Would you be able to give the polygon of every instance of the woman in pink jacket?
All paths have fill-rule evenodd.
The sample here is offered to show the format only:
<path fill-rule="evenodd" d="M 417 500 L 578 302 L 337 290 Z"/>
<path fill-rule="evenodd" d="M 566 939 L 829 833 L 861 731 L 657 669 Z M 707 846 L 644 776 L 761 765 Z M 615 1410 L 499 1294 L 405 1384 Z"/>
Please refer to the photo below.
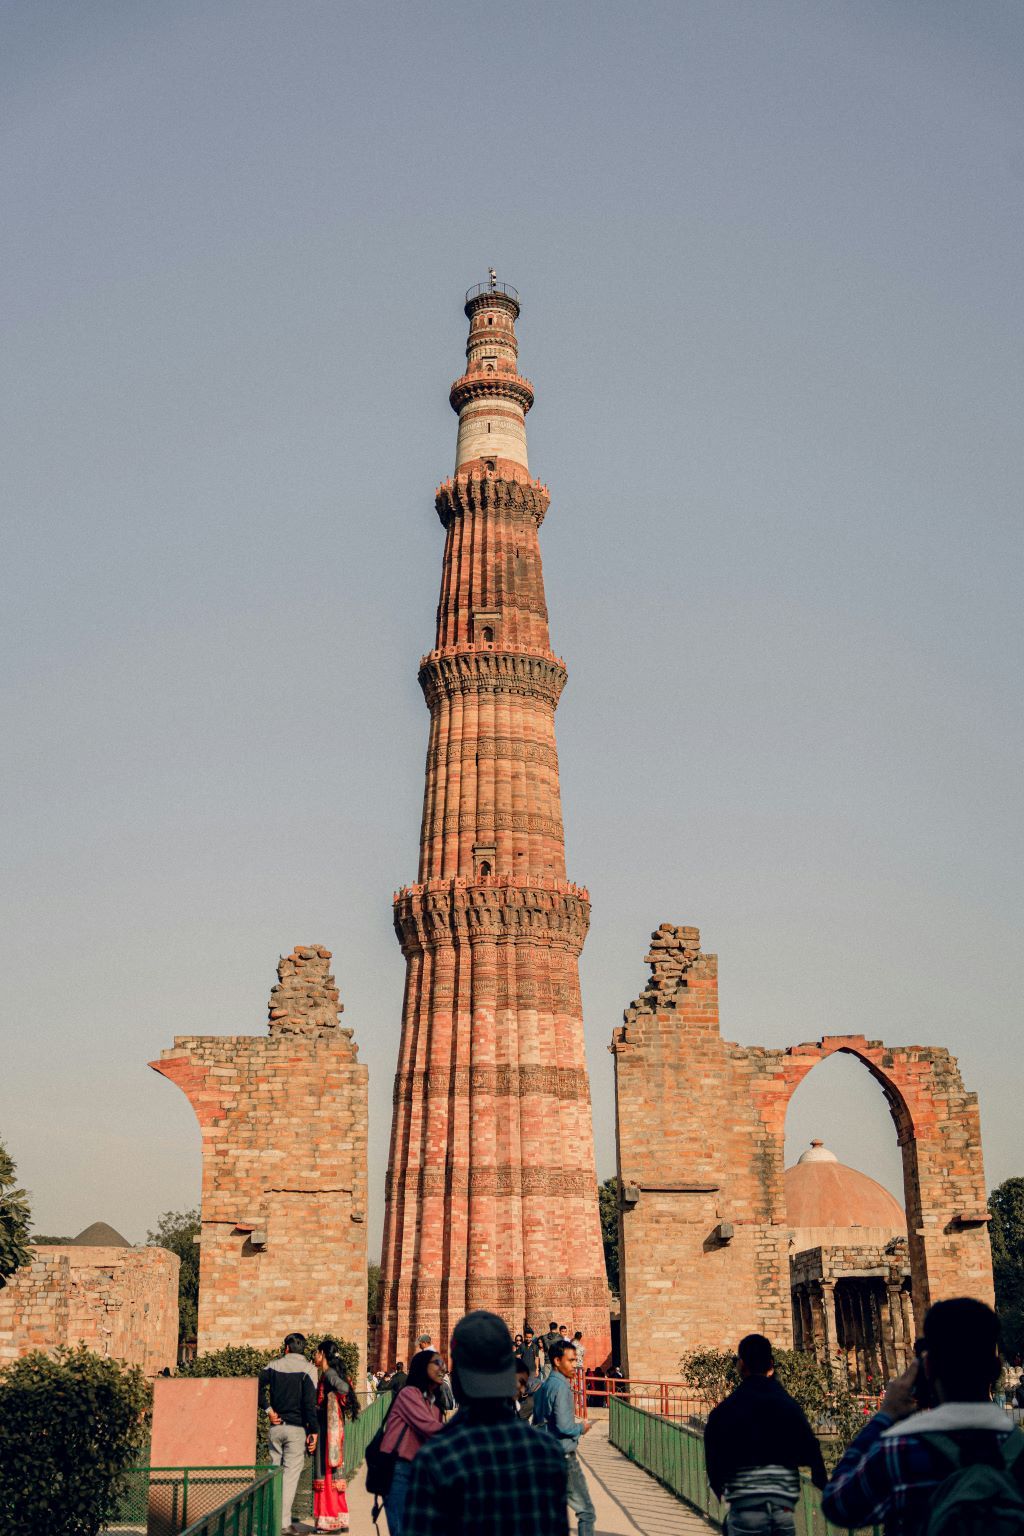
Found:
<path fill-rule="evenodd" d="M 410 1364 L 407 1383 L 398 1393 L 388 1414 L 381 1448 L 383 1452 L 395 1451 L 397 1455 L 392 1483 L 384 1502 L 390 1536 L 401 1536 L 411 1463 L 426 1440 L 442 1428 L 443 1418 L 438 1396 L 444 1375 L 444 1363 L 435 1351 L 427 1349 L 416 1354 Z"/>

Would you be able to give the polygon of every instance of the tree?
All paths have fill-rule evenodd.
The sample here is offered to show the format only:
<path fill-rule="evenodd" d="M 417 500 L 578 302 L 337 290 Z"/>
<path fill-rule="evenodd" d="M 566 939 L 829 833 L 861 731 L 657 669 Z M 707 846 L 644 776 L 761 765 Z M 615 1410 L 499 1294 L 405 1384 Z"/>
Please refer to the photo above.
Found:
<path fill-rule="evenodd" d="M 46 1532 L 46 1536 L 94 1536 L 108 1524 L 126 1485 L 128 1469 L 140 1458 L 145 1441 L 150 1389 L 141 1370 L 80 1347 L 58 1349 L 52 1357 L 39 1351 L 24 1356 L 0 1373 L 0 1536 L 21 1536 L 30 1531 Z"/>
<path fill-rule="evenodd" d="M 617 1176 L 604 1181 L 598 1188 L 599 1211 L 607 1278 L 610 1289 L 616 1297 L 620 1294 L 619 1211 L 619 1186 Z"/>
<path fill-rule="evenodd" d="M 372 1323 L 378 1316 L 382 1278 L 382 1268 L 380 1264 L 370 1263 L 367 1270 L 368 1282 L 368 1297 L 367 1304 L 368 1322 Z"/>
<path fill-rule="evenodd" d="M 1001 1319 L 1004 1353 L 1009 1359 L 1024 1354 L 1024 1177 L 1013 1177 L 1005 1181 L 992 1192 L 988 1203 L 992 1218 L 990 1227 L 996 1307 Z"/>
<path fill-rule="evenodd" d="M 66 1246 L 73 1243 L 74 1239 L 70 1236 L 66 1236 L 44 1235 L 33 1232 L 31 1236 L 30 1241 L 33 1246 Z"/>
<path fill-rule="evenodd" d="M 30 1209 L 27 1195 L 24 1189 L 16 1187 L 16 1165 L 0 1142 L 0 1288 L 4 1287 L 11 1276 L 31 1259 L 29 1251 Z"/>
<path fill-rule="evenodd" d="M 179 1340 L 196 1338 L 197 1330 L 199 1286 L 199 1247 L 195 1239 L 199 1237 L 201 1230 L 200 1214 L 198 1209 L 179 1212 L 165 1212 L 160 1218 L 156 1230 L 148 1233 L 147 1244 L 165 1248 L 177 1255 L 180 1261 L 178 1288 L 179 1320 Z"/>

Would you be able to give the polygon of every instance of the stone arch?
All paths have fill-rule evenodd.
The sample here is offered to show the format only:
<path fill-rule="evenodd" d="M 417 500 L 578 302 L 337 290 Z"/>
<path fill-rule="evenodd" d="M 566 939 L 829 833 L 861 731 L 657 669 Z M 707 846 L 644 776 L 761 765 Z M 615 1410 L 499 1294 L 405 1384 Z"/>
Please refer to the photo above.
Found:
<path fill-rule="evenodd" d="M 782 1185 L 785 1121 L 791 1096 L 815 1066 L 835 1053 L 847 1053 L 860 1061 L 879 1085 L 888 1105 L 901 1151 L 915 1315 L 919 1327 L 931 1300 L 960 1292 L 991 1300 L 991 1276 L 987 1234 L 987 1216 L 977 1096 L 966 1091 L 955 1059 L 942 1047 L 892 1046 L 861 1036 L 827 1036 L 780 1051 L 762 1053 L 768 1070 L 754 1087 L 754 1099 L 768 1139 L 767 1151 L 776 1174 L 771 1224 L 786 1224 Z"/>

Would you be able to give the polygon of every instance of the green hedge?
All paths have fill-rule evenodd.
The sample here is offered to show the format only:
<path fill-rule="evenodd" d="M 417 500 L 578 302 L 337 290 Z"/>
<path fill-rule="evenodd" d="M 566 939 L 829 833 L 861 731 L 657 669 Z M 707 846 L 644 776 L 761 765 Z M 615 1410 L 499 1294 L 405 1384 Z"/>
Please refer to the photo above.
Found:
<path fill-rule="evenodd" d="M 56 1350 L 54 1355 L 31 1353 L 0 1372 L 0 1536 L 22 1536 L 31 1531 L 43 1536 L 96 1536 L 118 1504 L 130 1468 L 138 1458 L 146 1440 L 146 1417 L 151 1397 L 149 1385 L 139 1368 L 100 1356 L 81 1346 Z"/>

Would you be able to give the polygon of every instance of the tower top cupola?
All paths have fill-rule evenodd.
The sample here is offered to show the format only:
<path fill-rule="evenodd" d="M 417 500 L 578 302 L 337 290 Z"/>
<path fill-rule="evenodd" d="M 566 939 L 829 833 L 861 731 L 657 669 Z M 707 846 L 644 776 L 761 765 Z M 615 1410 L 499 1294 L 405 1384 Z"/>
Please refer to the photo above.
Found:
<path fill-rule="evenodd" d="M 471 324 L 466 349 L 466 372 L 451 385 L 450 403 L 459 416 L 455 474 L 492 472 L 514 480 L 528 480 L 525 416 L 535 400 L 531 384 L 518 373 L 518 351 L 515 323 L 520 313 L 519 294 L 511 285 L 499 282 L 492 268 L 487 281 L 467 290 L 464 310 Z"/>

